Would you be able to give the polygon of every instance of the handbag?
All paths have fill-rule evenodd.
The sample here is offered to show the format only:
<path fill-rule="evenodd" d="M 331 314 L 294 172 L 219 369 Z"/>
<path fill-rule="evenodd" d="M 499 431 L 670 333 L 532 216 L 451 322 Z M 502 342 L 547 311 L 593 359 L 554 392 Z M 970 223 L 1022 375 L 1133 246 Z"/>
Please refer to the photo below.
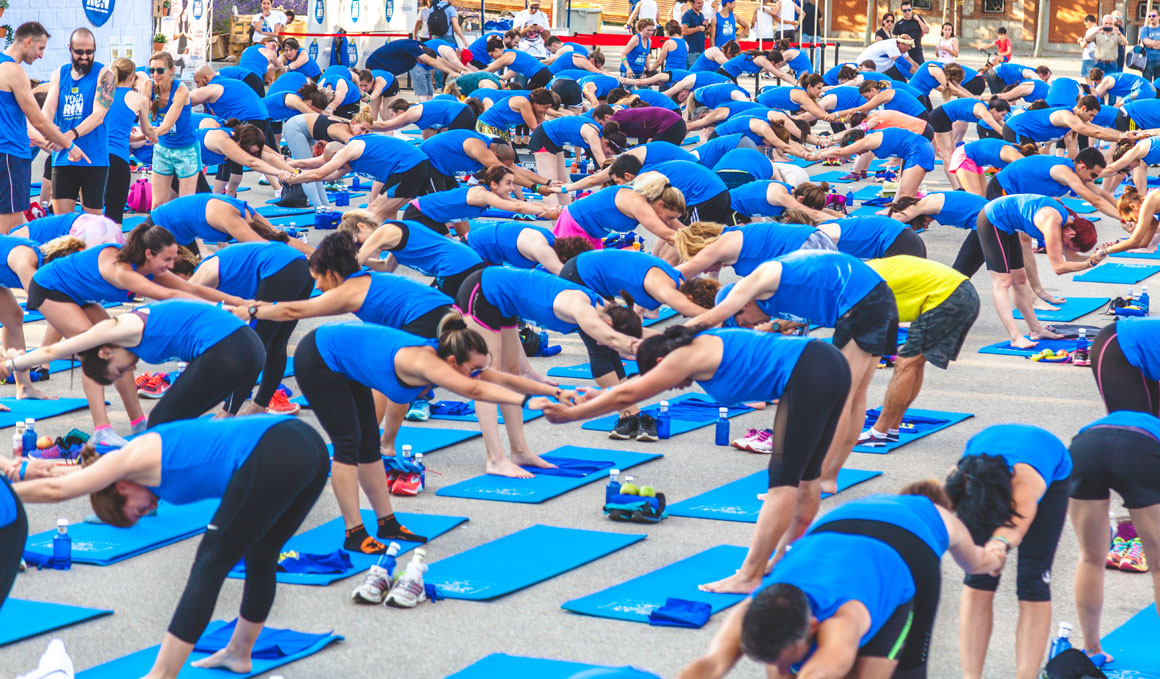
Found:
<path fill-rule="evenodd" d="M 1126 55 L 1125 64 L 1126 68 L 1143 71 L 1147 64 L 1147 60 L 1146 51 L 1144 47 L 1137 45 L 1130 50 Z"/>

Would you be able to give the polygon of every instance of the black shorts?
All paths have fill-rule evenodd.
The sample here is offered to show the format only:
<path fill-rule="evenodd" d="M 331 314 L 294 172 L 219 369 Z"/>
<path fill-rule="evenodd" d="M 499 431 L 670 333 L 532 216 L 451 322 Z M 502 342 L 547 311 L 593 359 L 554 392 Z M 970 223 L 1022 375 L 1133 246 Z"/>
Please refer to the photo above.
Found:
<path fill-rule="evenodd" d="M 689 222 L 700 221 L 707 221 L 726 224 L 732 215 L 731 194 L 726 190 L 700 203 L 693 205 L 687 206 L 686 217 Z"/>
<path fill-rule="evenodd" d="M 728 78 L 735 84 L 737 84 L 737 78 L 728 72 L 722 67 L 717 69 L 716 74 L 722 75 Z"/>
<path fill-rule="evenodd" d="M 405 170 L 388 176 L 383 182 L 383 191 L 395 186 L 395 197 L 418 197 L 432 192 L 432 186 L 430 178 L 431 168 L 430 161 L 425 159 L 416 165 Z"/>
<path fill-rule="evenodd" d="M 894 241 L 884 252 L 883 257 L 890 257 L 898 255 L 909 255 L 922 258 L 926 258 L 927 254 L 925 243 L 921 237 L 910 228 L 905 228 L 899 234 Z"/>
<path fill-rule="evenodd" d="M 31 160 L 8 154 L 0 154 L 0 187 L 0 214 L 9 214 L 22 213 L 30 207 Z M 51 161 L 50 154 L 47 161 Z"/>
<path fill-rule="evenodd" d="M 481 281 L 483 269 L 479 269 L 468 275 L 463 281 L 455 298 L 455 306 L 463 314 L 470 317 L 485 328 L 494 332 L 499 332 L 503 329 L 517 327 L 520 318 L 513 316 L 506 316 L 485 298 L 481 290 Z"/>
<path fill-rule="evenodd" d="M 557 154 L 563 152 L 562 148 L 554 143 L 548 136 L 541 125 L 535 128 L 530 137 L 528 145 L 528 149 L 534 153 L 546 153 Z"/>
<path fill-rule="evenodd" d="M 468 130 L 475 131 L 476 116 L 472 109 L 466 107 L 450 121 L 446 128 L 450 130 Z"/>
<path fill-rule="evenodd" d="M 272 139 L 272 135 L 281 135 L 284 121 L 271 119 L 269 122 L 269 129 L 268 138 Z M 279 146 L 271 141 L 270 146 L 275 150 L 279 150 Z"/>
<path fill-rule="evenodd" d="M 922 136 L 929 141 L 933 141 L 934 135 L 934 130 L 931 124 L 928 122 L 923 131 Z"/>
<path fill-rule="evenodd" d="M 434 192 L 446 191 L 461 187 L 458 181 L 454 176 L 446 175 L 432 167 L 430 174 L 430 178 Z"/>
<path fill-rule="evenodd" d="M 545 67 L 541 69 L 528 79 L 528 84 L 527 89 L 532 90 L 543 88 L 547 86 L 554 76 L 550 69 Z"/>
<path fill-rule="evenodd" d="M 988 181 L 985 188 L 985 196 L 989 201 L 1007 195 L 1006 190 L 998 180 L 998 174 L 994 174 Z"/>
<path fill-rule="evenodd" d="M 339 117 L 348 119 L 352 118 L 360 112 L 361 106 L 361 102 L 357 100 L 354 102 L 338 106 L 335 110 L 335 115 Z"/>
<path fill-rule="evenodd" d="M 414 335 L 430 339 L 438 339 L 438 326 L 442 319 L 451 309 L 453 305 L 442 305 L 431 310 L 404 325 L 399 329 Z"/>
<path fill-rule="evenodd" d="M 215 177 L 218 181 L 225 182 L 229 182 L 232 176 L 242 176 L 245 169 L 243 165 L 227 158 L 218 166 Z M 262 131 L 265 137 L 265 144 L 272 149 L 277 150 L 278 148 L 274 141 L 270 127 L 269 119 L 251 119 L 243 121 L 245 125 L 251 125 Z"/>
<path fill-rule="evenodd" d="M 99 210 L 103 209 L 105 190 L 108 172 L 108 166 L 69 166 L 55 166 L 53 180 L 53 199 L 77 200 L 78 196 L 82 198 L 84 207 L 91 210 Z"/>
<path fill-rule="evenodd" d="M 997 229 L 987 218 L 984 211 L 979 211 L 976 230 L 986 263 L 987 269 L 992 272 L 1009 274 L 1015 270 L 1024 268 L 1022 245 L 1018 233 L 1010 233 Z"/>
<path fill-rule="evenodd" d="M 1132 510 L 1160 504 L 1160 441 L 1146 432 L 1130 427 L 1099 425 L 1078 434 L 1069 445 L 1073 463 L 1070 498 L 1080 500 L 1108 500 L 1112 489 L 1123 498 L 1124 507 Z"/>
<path fill-rule="evenodd" d="M 832 340 L 835 347 L 841 350 L 851 339 L 864 351 L 874 356 L 888 356 L 897 354 L 897 339 L 899 319 L 897 304 L 893 293 L 884 280 L 871 290 L 866 296 L 847 311 L 836 323 Z"/>
<path fill-rule="evenodd" d="M 1032 143 L 1042 143 L 1025 135 L 1019 134 L 1010 127 L 1005 125 L 1002 135 L 1003 140 L 1008 142 L 1017 144 Z"/>
<path fill-rule="evenodd" d="M 978 96 L 984 92 L 986 85 L 985 77 L 979 73 L 973 79 L 962 82 L 962 87 L 973 95 Z"/>
<path fill-rule="evenodd" d="M 583 97 L 580 85 L 575 80 L 557 80 L 552 83 L 551 90 L 561 98 L 561 105 L 565 107 L 577 107 L 583 105 Z"/>
<path fill-rule="evenodd" d="M 976 289 L 969 280 L 964 280 L 941 304 L 920 314 L 910 326 L 905 344 L 898 351 L 898 356 L 905 357 L 923 356 L 928 362 L 941 369 L 946 369 L 951 361 L 956 360 L 968 334 L 979 314 L 980 302 Z"/>
<path fill-rule="evenodd" d="M 476 272 L 486 268 L 488 264 L 481 261 L 460 272 L 436 277 L 431 285 L 450 297 L 455 298 L 463 283 L 467 278 Z"/>
<path fill-rule="evenodd" d="M 264 79 L 254 73 L 250 72 L 241 80 L 252 88 L 259 98 L 264 98 L 266 95 Z"/>
<path fill-rule="evenodd" d="M 26 309 L 30 311 L 38 309 L 46 299 L 66 303 L 70 303 L 82 307 L 86 306 L 77 301 L 65 293 L 57 290 L 45 288 L 39 284 L 35 280 L 31 280 L 29 285 Z"/>
<path fill-rule="evenodd" d="M 47 152 L 42 174 L 42 179 L 47 180 L 51 182 L 52 178 L 53 158 L 53 154 Z"/>
<path fill-rule="evenodd" d="M 876 634 L 859 649 L 857 657 L 866 657 L 883 658 L 889 660 L 898 660 L 906 646 L 913 627 L 914 615 L 914 603 L 913 599 L 896 608 Z"/>
<path fill-rule="evenodd" d="M 407 204 L 401 219 L 415 221 L 420 223 L 434 231 L 443 235 L 448 235 L 450 232 L 446 224 L 435 220 L 422 213 L 420 209 L 412 202 Z"/>

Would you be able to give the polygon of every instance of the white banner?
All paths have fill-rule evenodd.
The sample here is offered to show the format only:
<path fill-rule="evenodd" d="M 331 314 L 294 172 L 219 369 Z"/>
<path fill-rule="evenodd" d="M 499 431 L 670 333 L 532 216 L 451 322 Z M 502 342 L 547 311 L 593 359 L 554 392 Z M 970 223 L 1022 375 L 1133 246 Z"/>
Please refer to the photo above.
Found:
<path fill-rule="evenodd" d="M 414 26 L 417 14 L 417 0 L 308 0 L 308 33 L 335 33 L 339 27 L 348 33 L 377 32 L 410 33 Z M 376 36 L 348 38 L 348 55 L 351 65 L 363 65 L 368 54 L 386 42 L 387 38 Z M 331 64 L 331 54 L 334 38 L 305 38 L 304 43 L 312 57 L 324 68 Z"/>

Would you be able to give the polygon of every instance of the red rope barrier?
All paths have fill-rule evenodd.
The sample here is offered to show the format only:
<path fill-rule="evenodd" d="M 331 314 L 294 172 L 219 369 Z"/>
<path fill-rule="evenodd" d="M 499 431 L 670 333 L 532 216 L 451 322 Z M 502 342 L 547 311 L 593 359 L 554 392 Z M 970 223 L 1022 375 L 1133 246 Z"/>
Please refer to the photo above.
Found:
<path fill-rule="evenodd" d="M 409 38 L 412 34 L 404 33 L 378 32 L 338 33 L 317 33 L 295 32 L 283 32 L 278 35 L 284 37 L 364 37 L 368 36 L 373 37 L 392 37 Z"/>
<path fill-rule="evenodd" d="M 571 36 L 559 36 L 566 41 L 586 46 L 601 46 L 624 47 L 631 38 L 633 34 L 578 34 Z M 791 43 L 792 47 L 799 48 L 830 47 L 837 43 Z M 652 36 L 651 48 L 660 48 L 668 38 L 664 36 Z M 739 41 L 739 45 L 743 50 L 752 49 L 758 49 L 758 41 Z M 765 47 L 769 48 L 776 41 L 771 40 L 763 42 Z"/>

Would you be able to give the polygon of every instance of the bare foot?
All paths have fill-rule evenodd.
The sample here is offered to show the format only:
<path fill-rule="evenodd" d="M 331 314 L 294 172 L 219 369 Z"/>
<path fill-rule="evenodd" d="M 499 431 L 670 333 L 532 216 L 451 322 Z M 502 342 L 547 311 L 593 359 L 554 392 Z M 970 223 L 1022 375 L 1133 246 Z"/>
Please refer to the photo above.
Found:
<path fill-rule="evenodd" d="M 1037 311 L 1055 311 L 1059 309 L 1059 307 L 1041 298 L 1037 298 L 1033 305 L 1033 309 Z"/>
<path fill-rule="evenodd" d="M 512 453 L 511 457 L 511 461 L 517 465 L 551 469 L 557 466 L 544 460 L 539 456 L 529 452 L 524 453 Z"/>
<path fill-rule="evenodd" d="M 821 480 L 821 493 L 826 494 L 824 493 L 836 494 L 838 491 L 837 482 L 836 478 L 829 478 L 823 477 Z"/>
<path fill-rule="evenodd" d="M 1044 328 L 1037 331 L 1033 331 L 1029 333 L 1032 340 L 1050 339 L 1062 339 L 1065 335 L 1058 333 L 1052 332 Z"/>
<path fill-rule="evenodd" d="M 1017 339 L 1011 339 L 1010 345 L 1015 348 L 1024 349 L 1029 349 L 1037 346 L 1037 342 L 1032 341 L 1020 335 Z"/>
<path fill-rule="evenodd" d="M 535 372 L 536 371 L 524 371 L 520 373 L 521 377 L 550 386 L 559 386 L 558 382 L 555 381 L 550 378 L 541 375 Z"/>
<path fill-rule="evenodd" d="M 192 666 L 202 668 L 224 668 L 236 673 L 249 673 L 252 669 L 252 661 L 249 656 L 243 657 L 239 654 L 235 653 L 229 646 L 208 657 L 191 663 Z"/>
<path fill-rule="evenodd" d="M 394 442 L 393 441 L 389 442 L 381 442 L 380 452 L 383 457 L 393 457 L 397 454 L 394 448 Z"/>
<path fill-rule="evenodd" d="M 761 578 L 756 579 L 744 577 L 738 572 L 731 576 L 715 582 L 699 585 L 698 589 L 702 591 L 722 593 L 727 593 L 750 594 L 761 584 Z"/>
<path fill-rule="evenodd" d="M 17 395 L 17 399 L 40 400 L 58 400 L 57 396 L 50 395 L 35 387 L 31 386 L 20 388 L 18 384 Z"/>
<path fill-rule="evenodd" d="M 1035 292 L 1036 296 L 1041 300 L 1050 304 L 1058 305 L 1066 303 L 1067 299 L 1066 297 L 1057 297 L 1052 295 L 1045 290 Z"/>
<path fill-rule="evenodd" d="M 240 416 L 245 416 L 259 414 L 264 414 L 266 410 L 264 407 L 258 405 L 252 401 L 249 401 L 243 405 L 238 414 Z"/>
<path fill-rule="evenodd" d="M 489 461 L 485 464 L 485 474 L 503 476 L 514 478 L 533 478 L 534 474 L 525 470 L 510 460 L 505 459 L 500 462 L 495 464 Z"/>

